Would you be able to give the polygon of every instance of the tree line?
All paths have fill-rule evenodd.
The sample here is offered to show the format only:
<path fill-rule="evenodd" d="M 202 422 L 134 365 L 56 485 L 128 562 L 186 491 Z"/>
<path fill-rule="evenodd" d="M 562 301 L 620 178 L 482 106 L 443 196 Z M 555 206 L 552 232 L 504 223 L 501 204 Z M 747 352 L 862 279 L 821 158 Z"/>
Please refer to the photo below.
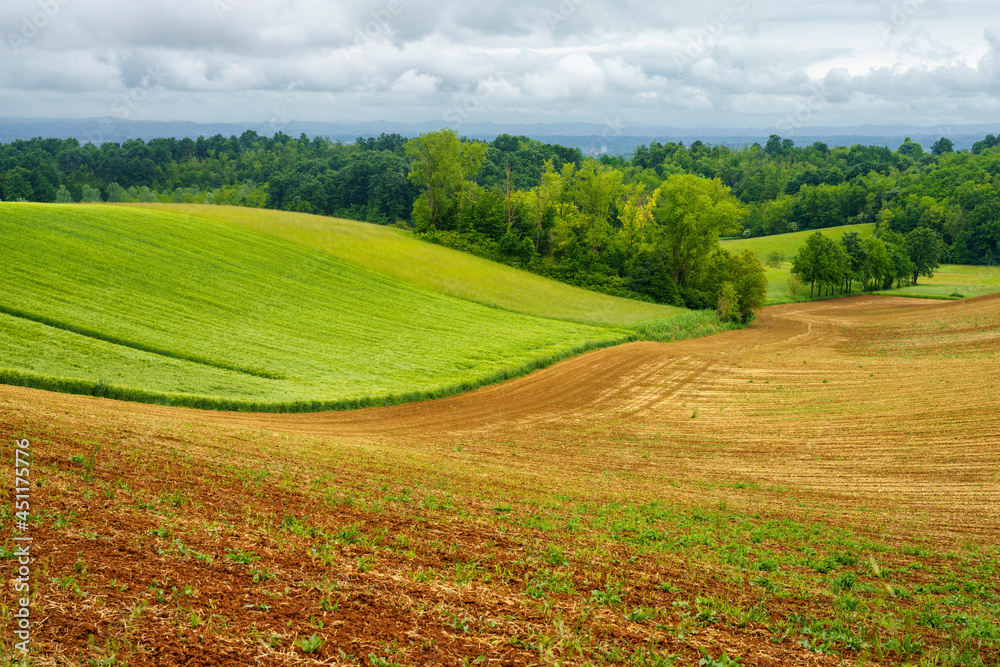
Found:
<path fill-rule="evenodd" d="M 924 227 L 918 227 L 903 235 L 885 226 L 879 226 L 872 237 L 862 238 L 855 232 L 848 232 L 837 242 L 819 232 L 811 234 L 792 259 L 790 286 L 793 296 L 800 283 L 808 283 L 810 287 L 810 299 L 814 297 L 817 286 L 821 295 L 835 292 L 850 293 L 856 281 L 865 292 L 917 284 L 919 276 L 932 277 L 934 270 L 939 267 L 944 246 L 942 240 L 934 231 Z"/>
<path fill-rule="evenodd" d="M 320 137 L 260 136 L 249 130 L 240 136 L 80 144 L 77 140 L 35 139 L 0 145 L 0 199 L 49 202 L 96 201 L 200 202 L 274 208 L 407 226 L 431 240 L 532 270 L 569 283 L 610 293 L 696 307 L 717 307 L 722 282 L 738 284 L 740 280 L 709 280 L 708 261 L 729 261 L 699 250 L 695 261 L 663 223 L 668 210 L 699 210 L 688 217 L 717 216 L 708 227 L 716 234 L 754 236 L 866 222 L 904 238 L 919 227 L 937 236 L 941 262 L 995 264 L 1000 258 L 1000 138 L 988 137 L 968 151 L 956 152 L 944 137 L 928 151 L 908 139 L 895 151 L 879 146 L 830 147 L 818 142 L 804 148 L 773 134 L 765 144 L 739 147 L 657 142 L 638 147 L 630 157 L 584 158 L 579 150 L 503 134 L 490 142 L 471 141 L 446 130 L 410 139 L 391 133 L 346 144 Z"/>

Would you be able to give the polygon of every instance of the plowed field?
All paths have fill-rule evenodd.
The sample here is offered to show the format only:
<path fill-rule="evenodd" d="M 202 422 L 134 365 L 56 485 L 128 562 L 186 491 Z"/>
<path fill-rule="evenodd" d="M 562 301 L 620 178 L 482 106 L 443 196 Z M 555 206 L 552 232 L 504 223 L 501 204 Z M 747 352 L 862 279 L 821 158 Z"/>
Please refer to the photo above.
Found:
<path fill-rule="evenodd" d="M 34 645 L 39 664 L 111 658 L 133 665 L 162 664 L 469 664 L 693 664 L 702 656 L 739 655 L 745 665 L 836 664 L 861 658 L 874 665 L 933 659 L 929 664 L 993 664 L 1000 656 L 997 566 L 1000 525 L 1000 295 L 958 302 L 862 297 L 770 307 L 747 329 L 673 344 L 635 343 L 585 354 L 519 379 L 448 399 L 343 413 L 277 414 L 221 413 L 126 403 L 0 386 L 0 424 L 5 434 L 31 439 L 35 456 L 33 504 L 45 513 L 32 527 L 38 557 Z M 312 653 L 293 643 L 315 634 L 321 644 Z"/>

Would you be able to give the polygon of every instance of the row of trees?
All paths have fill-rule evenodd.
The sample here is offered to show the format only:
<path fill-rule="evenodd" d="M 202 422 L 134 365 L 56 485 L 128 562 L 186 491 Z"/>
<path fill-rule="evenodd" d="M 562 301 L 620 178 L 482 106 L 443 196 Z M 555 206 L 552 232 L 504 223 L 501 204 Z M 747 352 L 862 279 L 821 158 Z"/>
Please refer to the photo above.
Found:
<path fill-rule="evenodd" d="M 604 156 L 599 164 L 619 173 L 623 185 L 644 185 L 648 194 L 673 175 L 692 174 L 721 181 L 747 209 L 740 234 L 756 236 L 863 222 L 883 223 L 903 235 L 920 226 L 936 231 L 945 242 L 944 260 L 959 263 L 997 264 L 1000 260 L 1000 140 L 990 134 L 970 151 L 955 152 L 950 141 L 942 138 L 928 151 L 909 139 L 894 151 L 880 146 L 829 147 L 819 142 L 801 148 L 775 134 L 766 143 L 734 148 L 701 143 L 657 142 L 636 149 L 630 159 Z M 249 130 L 238 137 L 171 138 L 81 145 L 77 140 L 39 139 L 0 145 L 0 199 L 50 202 L 99 198 L 109 200 L 150 198 L 144 187 L 159 201 L 215 201 L 341 216 L 388 224 L 415 224 L 413 203 L 422 193 L 408 177 L 415 154 L 405 152 L 408 139 L 395 133 L 345 144 L 320 137 L 260 136 Z M 578 171 L 585 162 L 579 150 L 503 134 L 485 145 L 477 171 L 467 179 L 495 194 L 536 189 L 549 161 L 558 176 L 569 163 Z M 260 190 L 253 196 L 234 200 L 234 194 L 248 182 Z M 614 226 L 623 222 L 612 205 L 609 218 Z M 442 225 L 461 226 L 457 218 Z M 543 245 L 542 232 L 535 251 Z"/>
<path fill-rule="evenodd" d="M 874 237 L 862 238 L 855 232 L 847 233 L 837 242 L 819 232 L 810 235 L 792 260 L 792 274 L 810 285 L 810 299 L 814 296 L 817 285 L 821 295 L 839 289 L 844 293 L 851 292 L 856 281 L 864 291 L 890 289 L 895 282 L 897 287 L 916 283 L 920 276 L 931 277 L 940 264 L 943 247 L 940 237 L 933 231 L 925 227 L 914 228 L 905 236 L 883 226 L 877 228 Z"/>
<path fill-rule="evenodd" d="M 830 148 L 820 142 L 801 148 L 774 135 L 765 144 L 734 148 L 703 144 L 651 143 L 627 158 L 584 159 L 578 150 L 503 134 L 489 143 L 466 140 L 449 131 L 433 132 L 411 140 L 399 135 L 384 135 L 347 144 L 303 135 L 296 139 L 280 133 L 268 138 L 249 131 L 238 137 L 138 140 L 96 146 L 71 140 L 37 139 L 0 145 L 0 199 L 40 201 L 148 201 L 199 202 L 275 208 L 409 226 L 432 240 L 526 268 L 577 285 L 616 294 L 696 307 L 716 307 L 723 283 L 741 284 L 736 268 L 714 243 L 717 235 L 758 235 L 860 222 L 876 222 L 896 276 L 907 279 L 903 238 L 922 228 L 939 238 L 939 261 L 991 264 L 1000 261 L 1000 140 L 985 139 L 971 152 L 954 152 L 947 141 L 938 141 L 929 153 L 910 140 L 895 150 L 872 146 Z M 855 273 L 855 280 L 866 285 L 885 283 L 887 273 Z M 809 282 L 827 290 L 832 283 L 824 278 Z M 668 223 L 668 211 L 688 211 Z M 731 280 L 715 280 L 724 265 Z M 868 255 L 883 257 L 876 247 Z"/>
<path fill-rule="evenodd" d="M 483 186 L 476 181 L 490 148 L 485 142 L 462 141 L 453 131 L 447 130 L 425 134 L 407 143 L 404 150 L 411 159 L 410 180 L 422 190 L 412 209 L 416 231 L 435 241 L 509 263 L 579 285 L 607 292 L 697 308 L 715 308 L 725 295 L 725 316 L 745 321 L 763 304 L 766 281 L 761 263 L 751 253 L 734 258 L 719 247 L 719 236 L 737 233 L 747 210 L 721 181 L 688 174 L 675 175 L 649 190 L 644 182 L 626 183 L 621 170 L 592 160 L 564 163 L 559 170 L 552 159 L 546 160 L 533 188 L 519 189 L 510 163 L 504 165 L 504 180 L 497 186 Z"/>
<path fill-rule="evenodd" d="M 296 139 L 280 132 L 269 138 L 248 130 L 240 136 L 181 139 L 130 140 L 123 143 L 81 144 L 76 140 L 38 139 L 0 144 L 0 200 L 54 201 L 85 201 L 99 190 L 101 200 L 120 201 L 124 190 L 126 199 L 139 200 L 142 187 L 154 193 L 157 201 L 231 202 L 234 192 L 249 182 L 261 190 L 256 196 L 245 198 L 242 204 L 352 218 L 385 224 L 408 223 L 419 191 L 407 178 L 411 163 L 403 148 L 408 139 L 394 133 L 349 144 L 303 135 Z M 552 160 L 558 169 L 567 161 L 579 165 L 583 159 L 579 150 L 504 135 L 489 144 L 476 179 L 483 186 L 498 186 L 506 179 L 505 166 L 510 165 L 514 187 L 530 187 L 537 179 L 546 160 Z"/>

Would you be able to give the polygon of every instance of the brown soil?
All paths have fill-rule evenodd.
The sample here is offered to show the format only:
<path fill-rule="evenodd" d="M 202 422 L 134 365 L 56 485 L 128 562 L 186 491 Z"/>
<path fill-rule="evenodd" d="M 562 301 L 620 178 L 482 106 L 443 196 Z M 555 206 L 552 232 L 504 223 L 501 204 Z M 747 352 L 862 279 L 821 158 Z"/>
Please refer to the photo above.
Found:
<path fill-rule="evenodd" d="M 0 432 L 33 440 L 35 474 L 47 478 L 31 500 L 51 514 L 74 516 L 68 527 L 39 526 L 32 535 L 52 581 L 39 580 L 36 640 L 38 664 L 78 664 L 111 639 L 131 665 L 349 663 L 372 654 L 405 664 L 459 664 L 483 655 L 489 664 L 578 663 L 548 611 L 524 594 L 526 577 L 537 570 L 538 534 L 495 520 L 496 506 L 516 514 L 556 492 L 580 502 L 667 502 L 697 505 L 721 503 L 771 516 L 819 519 L 892 541 L 995 544 L 1000 538 L 1000 363 L 1000 294 L 960 302 L 864 297 L 770 307 L 748 329 L 673 344 L 637 343 L 592 352 L 507 383 L 440 400 L 352 412 L 278 415 L 211 412 L 118 402 L 0 385 Z M 743 656 L 747 665 L 838 664 L 840 659 L 806 651 L 790 640 L 776 645 L 762 626 L 709 628 L 686 640 L 603 609 L 586 611 L 566 596 L 562 619 L 582 624 L 596 643 L 633 647 L 657 640 L 659 649 L 696 663 L 696 645 Z M 625 607 L 669 607 L 672 600 L 707 594 L 752 604 L 753 593 L 683 562 L 630 563 L 628 553 L 600 552 L 564 567 L 578 592 L 600 587 L 600 577 L 629 570 Z M 290 515 L 332 535 L 353 524 L 362 525 L 360 543 L 339 543 L 324 556 L 315 554 L 316 540 L 281 528 Z M 324 485 L 363 497 L 379 484 L 396 497 L 407 486 L 429 510 L 405 499 L 373 507 L 323 495 Z M 472 561 L 482 569 L 467 582 L 419 577 L 415 572 L 455 572 Z M 70 456 L 83 454 L 100 446 L 93 482 Z M 323 648 L 307 656 L 291 640 L 318 632 Z M 259 564 L 239 564 L 226 556 L 234 550 L 261 555 Z M 429 499 L 451 495 L 458 509 L 436 509 Z M 179 491 L 185 495 L 180 507 L 153 501 Z M 273 475 L 248 479 L 239 471 L 272 467 Z M 411 548 L 382 546 L 401 535 L 409 536 Z M 173 538 L 208 558 L 177 553 Z M 662 592 L 661 581 L 679 581 L 680 594 Z M 170 538 L 148 533 L 171 525 Z M 9 586 L 2 603 L 14 603 Z"/>

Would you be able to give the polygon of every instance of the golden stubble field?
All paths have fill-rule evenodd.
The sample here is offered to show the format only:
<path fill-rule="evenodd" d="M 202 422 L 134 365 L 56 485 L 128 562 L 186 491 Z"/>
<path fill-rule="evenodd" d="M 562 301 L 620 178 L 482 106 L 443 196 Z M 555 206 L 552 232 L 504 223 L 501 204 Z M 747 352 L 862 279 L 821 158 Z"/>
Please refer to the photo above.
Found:
<path fill-rule="evenodd" d="M 669 344 L 635 343 L 589 353 L 513 381 L 448 399 L 354 412 L 278 415 L 202 412 L 0 387 L 2 432 L 33 442 L 36 565 L 34 658 L 37 664 L 268 664 L 689 664 L 739 655 L 744 665 L 839 664 L 844 660 L 883 664 L 989 664 L 997 658 L 995 628 L 1000 525 L 1000 296 L 955 302 L 863 297 L 770 307 L 746 330 Z M 3 600 L 7 625 L 14 597 L 8 585 Z"/>

